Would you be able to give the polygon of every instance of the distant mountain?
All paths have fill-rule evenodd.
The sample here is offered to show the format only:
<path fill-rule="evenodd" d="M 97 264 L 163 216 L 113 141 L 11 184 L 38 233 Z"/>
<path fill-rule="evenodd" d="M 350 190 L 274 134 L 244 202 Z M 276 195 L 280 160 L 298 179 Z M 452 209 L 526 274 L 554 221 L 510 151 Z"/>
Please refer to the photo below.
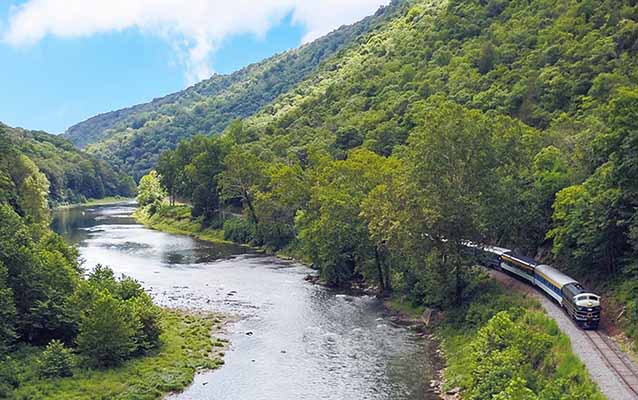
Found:
<path fill-rule="evenodd" d="M 220 133 L 235 119 L 248 117 L 283 93 L 288 91 L 316 70 L 324 60 L 346 48 L 380 25 L 397 11 L 407 1 L 395 1 L 389 6 L 382 8 L 374 15 L 352 25 L 343 27 L 313 42 L 294 50 L 288 51 L 247 67 L 230 75 L 216 75 L 183 91 L 160 98 L 148 103 L 96 116 L 69 128 L 64 136 L 76 145 L 116 165 L 120 165 L 138 178 L 155 164 L 160 153 L 165 150 L 174 148 L 180 140 L 199 134 L 211 134 Z"/>
<path fill-rule="evenodd" d="M 0 134 L 13 145 L 16 150 L 33 161 L 41 172 L 45 174 L 49 182 L 49 201 L 54 204 L 70 202 L 77 202 L 90 198 L 97 199 L 114 195 L 130 196 L 134 194 L 135 185 L 131 177 L 123 173 L 117 172 L 107 163 L 78 149 L 71 143 L 59 135 L 53 135 L 39 131 L 31 131 L 19 128 L 12 128 L 0 123 Z"/>

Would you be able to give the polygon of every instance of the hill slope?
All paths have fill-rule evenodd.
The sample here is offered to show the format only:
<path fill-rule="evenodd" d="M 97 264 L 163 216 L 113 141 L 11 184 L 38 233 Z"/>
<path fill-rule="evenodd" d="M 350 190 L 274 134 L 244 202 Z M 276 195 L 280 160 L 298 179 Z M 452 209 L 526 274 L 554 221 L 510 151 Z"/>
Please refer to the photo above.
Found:
<path fill-rule="evenodd" d="M 148 103 L 121 110 L 99 115 L 69 128 L 64 136 L 73 143 L 117 165 L 122 164 L 137 178 L 153 166 L 162 151 L 173 148 L 180 140 L 198 134 L 220 133 L 234 119 L 248 117 L 315 71 L 322 61 L 348 46 L 369 31 L 373 30 L 400 8 L 404 1 L 400 0 L 387 7 L 380 9 L 376 14 L 350 26 L 345 26 L 313 42 L 296 49 L 275 56 L 247 67 L 230 75 L 216 75 L 181 92 L 175 93 Z"/>
<path fill-rule="evenodd" d="M 205 209 L 214 224 L 219 200 L 243 201 L 247 218 L 245 225 L 234 222 L 228 226 L 238 237 L 275 248 L 300 247 L 327 280 L 340 285 L 363 275 L 381 282 L 386 274 L 417 303 L 437 306 L 461 295 L 464 283 L 461 268 L 445 271 L 451 250 L 446 243 L 467 239 L 498 244 L 559 265 L 583 280 L 612 287 L 624 313 L 628 333 L 638 342 L 636 291 L 638 287 L 638 96 L 638 4 L 631 0 L 581 1 L 512 0 L 451 0 L 447 2 L 420 0 L 385 23 L 362 41 L 323 63 L 319 70 L 252 116 L 228 129 L 219 142 L 197 138 L 164 155 L 158 169 L 167 186 L 181 196 L 190 196 L 195 215 Z"/>
<path fill-rule="evenodd" d="M 54 204 L 70 202 L 77 202 L 89 198 L 97 199 L 114 195 L 130 196 L 134 194 L 135 187 L 132 179 L 125 174 L 119 173 L 106 163 L 76 148 L 73 144 L 61 137 L 43 132 L 12 128 L 0 123 L 0 133 L 11 142 L 17 151 L 26 156 L 35 163 L 40 171 L 45 174 L 49 182 L 49 201 Z"/>

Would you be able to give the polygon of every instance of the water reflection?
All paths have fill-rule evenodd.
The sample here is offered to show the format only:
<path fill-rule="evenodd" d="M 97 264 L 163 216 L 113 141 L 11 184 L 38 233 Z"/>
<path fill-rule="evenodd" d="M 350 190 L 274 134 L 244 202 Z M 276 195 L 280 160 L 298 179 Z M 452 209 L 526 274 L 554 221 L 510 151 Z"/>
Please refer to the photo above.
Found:
<path fill-rule="evenodd" d="M 248 252 L 245 248 L 232 245 L 213 245 L 185 237 L 149 230 L 134 223 L 130 216 L 134 206 L 129 203 L 115 206 L 71 209 L 56 213 L 54 228 L 79 246 L 81 256 L 85 258 L 88 266 L 100 263 L 112 266 L 116 272 L 130 275 L 141 281 L 159 303 L 166 306 L 219 311 L 236 316 L 237 321 L 228 327 L 232 345 L 220 370 L 199 375 L 189 390 L 171 399 L 269 399 L 435 399 L 435 395 L 429 391 L 429 382 L 434 373 L 430 344 L 403 328 L 395 326 L 385 317 L 381 303 L 372 296 L 354 297 L 309 284 L 302 279 L 311 271 L 303 266 Z"/>

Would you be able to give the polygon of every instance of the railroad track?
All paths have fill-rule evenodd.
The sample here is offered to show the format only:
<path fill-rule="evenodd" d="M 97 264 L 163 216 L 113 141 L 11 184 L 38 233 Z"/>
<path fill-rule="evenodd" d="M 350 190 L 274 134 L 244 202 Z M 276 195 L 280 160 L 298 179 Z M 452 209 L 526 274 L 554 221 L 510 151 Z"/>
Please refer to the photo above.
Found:
<path fill-rule="evenodd" d="M 601 334 L 597 331 L 586 330 L 585 333 L 594 346 L 596 350 L 601 356 L 610 369 L 614 371 L 630 391 L 638 398 L 638 369 L 633 364 L 616 346 L 610 339 Z"/>

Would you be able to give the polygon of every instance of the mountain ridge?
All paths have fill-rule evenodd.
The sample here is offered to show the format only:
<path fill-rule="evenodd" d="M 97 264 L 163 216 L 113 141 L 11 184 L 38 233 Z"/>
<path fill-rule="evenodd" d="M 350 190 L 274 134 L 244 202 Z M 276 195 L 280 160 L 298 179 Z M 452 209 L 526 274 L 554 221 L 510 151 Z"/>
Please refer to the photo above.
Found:
<path fill-rule="evenodd" d="M 115 170 L 107 163 L 78 149 L 70 142 L 59 135 L 53 135 L 43 131 L 28 130 L 23 128 L 16 128 L 0 123 L 0 135 L 5 136 L 15 149 L 35 163 L 40 171 L 45 175 L 49 183 L 48 199 L 52 205 L 81 202 L 89 198 L 98 199 L 108 196 L 133 196 L 135 189 L 135 185 L 132 179 L 125 174 Z"/>
<path fill-rule="evenodd" d="M 121 165 L 138 178 L 152 167 L 162 151 L 174 148 L 180 140 L 199 134 L 210 134 L 221 133 L 233 120 L 250 116 L 280 95 L 289 91 L 299 82 L 316 71 L 320 64 L 330 57 L 338 53 L 381 25 L 384 21 L 399 11 L 410 0 L 395 0 L 390 5 L 380 8 L 375 14 L 350 25 L 345 25 L 314 41 L 249 65 L 229 75 L 215 75 L 182 91 L 170 94 L 145 103 L 98 115 L 68 128 L 64 136 L 76 145 L 108 161 L 113 165 Z"/>

